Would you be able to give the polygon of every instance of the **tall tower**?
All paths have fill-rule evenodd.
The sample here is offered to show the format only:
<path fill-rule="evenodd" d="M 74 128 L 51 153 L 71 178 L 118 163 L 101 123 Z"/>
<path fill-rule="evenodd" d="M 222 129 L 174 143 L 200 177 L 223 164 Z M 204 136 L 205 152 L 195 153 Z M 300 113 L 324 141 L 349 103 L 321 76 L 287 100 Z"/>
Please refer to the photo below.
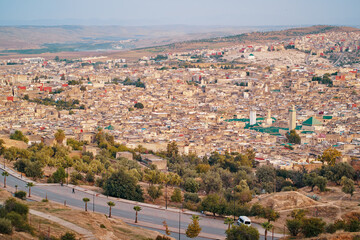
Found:
<path fill-rule="evenodd" d="M 256 123 L 256 111 L 254 110 L 250 110 L 250 125 L 255 125 Z"/>
<path fill-rule="evenodd" d="M 289 108 L 289 131 L 294 130 L 296 127 L 296 112 L 295 107 L 293 104 L 290 110 Z"/>
<path fill-rule="evenodd" d="M 267 126 L 271 126 L 272 125 L 271 110 L 272 109 L 268 109 L 267 116 L 265 120 L 265 123 Z"/>

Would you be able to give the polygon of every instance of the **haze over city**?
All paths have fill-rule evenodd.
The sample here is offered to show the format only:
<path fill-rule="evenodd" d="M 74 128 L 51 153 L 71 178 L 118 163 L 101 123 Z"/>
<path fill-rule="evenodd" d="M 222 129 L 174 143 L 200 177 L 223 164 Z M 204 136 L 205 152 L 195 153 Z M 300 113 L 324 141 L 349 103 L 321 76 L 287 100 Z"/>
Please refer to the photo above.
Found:
<path fill-rule="evenodd" d="M 11 1 L 0 1 L 0 25 L 121 25 L 125 26 L 174 25 L 178 24 L 195 25 L 245 26 L 294 25 L 349 25 L 353 26 L 360 24 L 360 17 L 357 11 L 360 7 L 360 2 L 352 0 L 318 0 L 314 1 L 308 0 L 299 1 L 291 0 L 254 0 L 250 1 L 228 0 L 223 1 L 205 0 L 185 0 L 179 1 L 155 0 L 151 1 L 143 0 L 126 1 L 108 0 L 101 1 L 93 0 L 76 0 L 53 1 L 39 0 L 30 1 L 22 0 L 15 0 Z"/>

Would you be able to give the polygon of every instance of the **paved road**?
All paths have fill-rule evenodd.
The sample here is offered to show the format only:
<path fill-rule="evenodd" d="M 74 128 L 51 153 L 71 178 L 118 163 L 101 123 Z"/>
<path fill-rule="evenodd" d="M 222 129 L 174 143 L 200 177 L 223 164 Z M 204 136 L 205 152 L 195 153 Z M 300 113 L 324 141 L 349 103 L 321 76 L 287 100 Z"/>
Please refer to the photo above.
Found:
<path fill-rule="evenodd" d="M 112 208 L 112 215 L 119 217 L 130 224 L 134 222 L 135 214 L 133 207 L 138 204 L 130 201 L 103 196 L 103 195 L 96 196 L 90 191 L 86 192 L 76 190 L 74 195 L 71 187 L 56 185 L 37 184 L 35 187 L 32 187 L 31 192 L 33 196 L 43 198 L 47 195 L 48 199 L 63 204 L 65 200 L 67 205 L 76 208 L 84 209 L 84 202 L 81 200 L 85 197 L 89 198 L 88 209 L 90 211 L 94 210 L 100 213 L 108 214 L 109 208 L 106 202 L 111 201 L 115 202 L 116 206 Z M 165 211 L 162 207 L 142 203 L 138 203 L 141 205 L 142 209 L 139 214 L 139 223 L 138 225 L 150 228 L 159 229 L 163 229 L 163 222 L 165 219 L 171 231 L 178 232 L 179 226 L 179 209 L 170 209 Z M 215 219 L 208 217 L 201 217 L 200 224 L 202 228 L 201 236 L 206 238 L 219 239 L 224 239 L 226 227 L 222 220 Z M 18 185 L 18 190 L 27 191 L 26 182 L 11 175 L 7 177 L 7 185 L 11 187 Z M 183 234 L 191 220 L 191 214 L 181 213 L 181 231 Z M 259 229 L 260 234 L 263 234 L 263 231 L 259 225 L 252 224 Z M 0 174 L 4 171 L 0 168 Z M 3 181 L 3 176 L 0 180 Z"/>

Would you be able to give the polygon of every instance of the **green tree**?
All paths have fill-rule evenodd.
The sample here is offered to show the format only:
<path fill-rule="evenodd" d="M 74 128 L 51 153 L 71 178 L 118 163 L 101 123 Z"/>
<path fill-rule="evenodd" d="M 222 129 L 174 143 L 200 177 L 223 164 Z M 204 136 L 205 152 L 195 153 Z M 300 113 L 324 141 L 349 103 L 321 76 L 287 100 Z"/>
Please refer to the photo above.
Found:
<path fill-rule="evenodd" d="M 264 166 L 258 167 L 256 170 L 256 174 L 257 178 L 260 183 L 267 183 L 274 182 L 275 177 L 276 175 L 276 171 L 274 167 L 265 165 Z"/>
<path fill-rule="evenodd" d="M 0 155 L 3 155 L 5 150 L 6 149 L 4 145 L 5 143 L 3 139 L 0 139 Z"/>
<path fill-rule="evenodd" d="M 340 158 L 343 155 L 339 151 L 331 147 L 327 149 L 326 149 L 320 157 L 319 160 L 323 162 L 324 163 L 326 162 L 328 165 L 333 166 L 335 165 L 336 161 L 336 159 Z"/>
<path fill-rule="evenodd" d="M 305 174 L 304 177 L 304 179 L 305 185 L 311 187 L 311 191 L 313 191 L 314 187 L 316 186 L 315 181 L 315 180 L 317 176 L 318 175 L 314 172 L 313 172 L 309 174 Z"/>
<path fill-rule="evenodd" d="M 21 141 L 25 141 L 23 142 L 28 143 L 28 138 L 24 136 L 22 132 L 18 130 L 17 130 L 12 134 L 10 135 L 10 139 Z"/>
<path fill-rule="evenodd" d="M 186 236 L 190 238 L 194 238 L 198 236 L 200 233 L 202 229 L 199 224 L 199 216 L 195 215 L 192 215 L 192 221 L 188 226 L 187 230 L 186 231 Z"/>
<path fill-rule="evenodd" d="M 178 156 L 179 151 L 178 148 L 178 147 L 175 141 L 173 141 L 167 145 L 167 149 L 166 154 L 168 158 L 169 156 L 169 158 Z"/>
<path fill-rule="evenodd" d="M 301 229 L 301 227 L 302 221 L 297 219 L 287 219 L 286 222 L 286 226 L 288 230 L 292 236 L 297 236 L 299 233 Z"/>
<path fill-rule="evenodd" d="M 165 227 L 165 231 L 166 235 L 169 235 L 167 236 L 171 235 L 171 233 L 168 226 L 167 222 L 165 220 L 162 222 L 164 227 Z"/>
<path fill-rule="evenodd" d="M 286 138 L 287 138 L 289 143 L 297 144 L 301 144 L 301 138 L 296 132 L 296 130 L 291 130 L 290 133 L 286 133 Z"/>
<path fill-rule="evenodd" d="M 66 177 L 65 169 L 63 167 L 59 167 L 52 175 L 49 179 L 50 182 L 58 183 L 60 182 L 64 182 Z"/>
<path fill-rule="evenodd" d="M 201 208 L 203 211 L 207 211 L 213 213 L 213 216 L 215 216 L 215 214 L 219 212 L 220 206 L 220 198 L 218 194 L 210 194 L 206 196 L 201 203 Z"/>
<path fill-rule="evenodd" d="M 138 221 L 138 212 L 140 212 L 142 210 L 140 206 L 134 206 L 133 209 L 135 210 L 136 214 L 135 223 L 139 222 Z"/>
<path fill-rule="evenodd" d="M 184 183 L 184 187 L 185 191 L 195 193 L 199 191 L 199 187 L 200 187 L 198 182 L 193 178 L 186 178 L 185 182 Z"/>
<path fill-rule="evenodd" d="M 65 138 L 65 132 L 62 130 L 61 129 L 57 130 L 57 131 L 54 136 L 55 136 L 55 138 L 58 144 L 62 144 Z"/>
<path fill-rule="evenodd" d="M 265 222 L 260 225 L 265 229 L 265 240 L 267 239 L 267 234 L 269 230 L 270 232 L 273 227 L 273 225 L 268 221 L 269 222 Z"/>
<path fill-rule="evenodd" d="M 315 179 L 315 184 L 319 189 L 322 193 L 323 192 L 326 190 L 327 180 L 326 178 L 321 176 L 317 176 Z"/>
<path fill-rule="evenodd" d="M 345 194 L 350 194 L 350 199 L 351 199 L 355 190 L 354 181 L 350 179 L 345 176 L 343 176 L 341 180 L 342 190 Z"/>
<path fill-rule="evenodd" d="M 153 202 L 158 198 L 163 195 L 162 188 L 162 186 L 160 185 L 157 187 L 153 185 L 151 185 L 148 189 L 147 191 L 150 197 L 151 197 Z"/>
<path fill-rule="evenodd" d="M 35 186 L 34 183 L 30 182 L 29 181 L 26 185 L 26 186 L 29 190 L 28 195 L 28 197 L 31 197 L 31 188 Z"/>
<path fill-rule="evenodd" d="M 305 218 L 302 220 L 301 231 L 305 237 L 315 237 L 324 232 L 326 223 L 320 218 Z"/>
<path fill-rule="evenodd" d="M 280 216 L 279 212 L 275 211 L 274 209 L 270 207 L 265 207 L 263 211 L 260 216 L 268 220 L 268 222 L 275 221 L 280 217 Z"/>
<path fill-rule="evenodd" d="M 111 201 L 107 202 L 107 203 L 109 207 L 109 218 L 111 218 L 111 210 L 113 206 L 114 208 L 115 204 L 115 203 Z"/>
<path fill-rule="evenodd" d="M 87 203 L 91 200 L 88 198 L 84 198 L 82 199 L 85 204 L 85 211 L 87 211 Z"/>
<path fill-rule="evenodd" d="M 207 194 L 211 193 L 212 192 L 220 192 L 222 189 L 222 180 L 219 174 L 220 173 L 218 173 L 211 171 L 207 173 L 202 175 L 202 177 L 201 177 L 203 181 L 202 184 L 202 189 L 204 189 Z"/>
<path fill-rule="evenodd" d="M 229 231 L 231 226 L 234 222 L 234 219 L 231 217 L 226 217 L 224 221 L 224 224 L 228 225 L 228 229 Z"/>
<path fill-rule="evenodd" d="M 244 224 L 239 225 L 241 226 L 234 226 L 229 229 L 231 230 L 227 230 L 226 232 L 227 238 L 225 239 L 230 240 L 258 240 L 260 236 L 260 235 L 257 229 L 253 227 L 244 225 Z"/>
<path fill-rule="evenodd" d="M 137 178 L 129 173 L 123 169 L 119 169 L 118 171 L 113 173 L 109 178 L 105 180 L 103 188 L 104 188 L 106 196 L 107 195 L 109 195 L 115 197 L 122 198 L 130 200 L 139 201 L 141 202 L 144 201 L 143 194 L 143 192 L 141 188 L 137 183 Z"/>
<path fill-rule="evenodd" d="M 134 107 L 138 109 L 143 109 L 144 107 L 145 106 L 141 103 L 139 102 L 135 104 Z"/>
<path fill-rule="evenodd" d="M 6 188 L 6 179 L 9 175 L 10 174 L 6 171 L 4 171 L 3 170 L 2 175 L 4 178 L 4 188 Z"/>
<path fill-rule="evenodd" d="M 174 202 L 180 202 L 182 201 L 182 197 L 180 188 L 175 188 L 175 189 L 171 197 L 171 201 Z"/>

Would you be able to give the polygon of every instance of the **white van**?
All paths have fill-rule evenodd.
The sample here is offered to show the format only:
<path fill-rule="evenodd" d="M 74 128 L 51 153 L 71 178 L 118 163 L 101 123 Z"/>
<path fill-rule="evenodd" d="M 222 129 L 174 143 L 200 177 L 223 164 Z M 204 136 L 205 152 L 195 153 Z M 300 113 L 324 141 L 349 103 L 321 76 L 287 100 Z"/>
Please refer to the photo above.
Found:
<path fill-rule="evenodd" d="M 240 216 L 238 219 L 237 224 L 239 225 L 243 224 L 247 226 L 251 226 L 251 221 L 248 217 L 244 216 Z"/>

